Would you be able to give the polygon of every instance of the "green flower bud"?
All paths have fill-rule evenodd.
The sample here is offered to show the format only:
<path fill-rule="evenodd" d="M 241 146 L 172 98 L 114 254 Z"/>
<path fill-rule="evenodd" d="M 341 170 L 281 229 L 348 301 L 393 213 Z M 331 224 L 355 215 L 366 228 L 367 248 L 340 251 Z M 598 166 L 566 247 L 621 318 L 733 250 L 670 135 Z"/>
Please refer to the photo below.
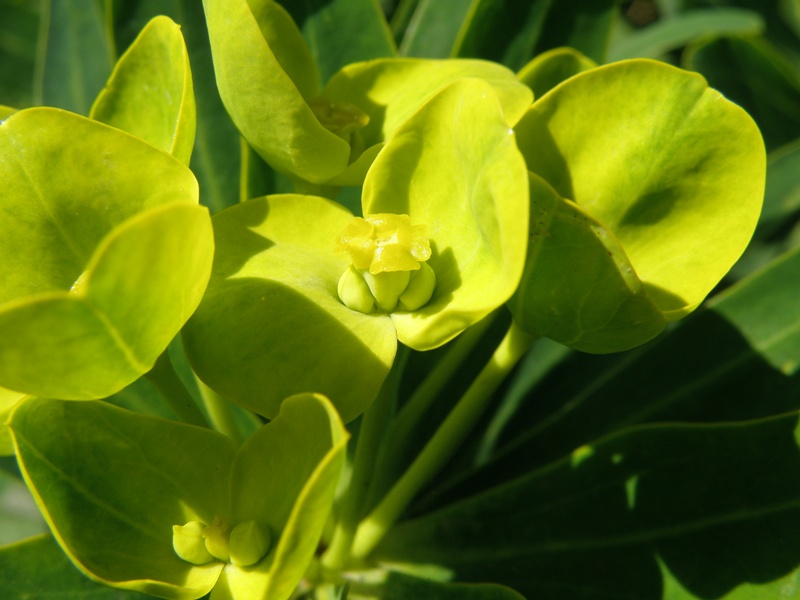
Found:
<path fill-rule="evenodd" d="M 203 530 L 207 527 L 204 523 L 197 521 L 191 521 L 182 526 L 178 525 L 173 525 L 173 548 L 177 555 L 182 559 L 190 563 L 197 565 L 202 565 L 214 561 L 214 556 L 207 550 L 205 540 L 203 536 Z"/>
<path fill-rule="evenodd" d="M 212 525 L 207 526 L 203 529 L 202 534 L 205 539 L 205 546 L 207 550 L 211 555 L 220 560 L 226 562 L 230 561 L 229 540 L 229 532 L 230 526 L 226 518 L 216 515 Z"/>
<path fill-rule="evenodd" d="M 436 281 L 435 273 L 425 262 L 430 258 L 432 253 L 424 225 L 412 225 L 408 215 L 376 214 L 365 218 L 355 217 L 337 238 L 336 251 L 343 251 L 349 254 L 352 264 L 340 279 L 338 287 L 339 296 L 343 303 L 353 310 L 369 314 L 376 308 L 381 312 L 390 313 L 399 308 L 403 310 L 416 310 L 428 302 L 432 296 Z M 400 304 L 400 298 L 405 294 L 406 300 Z"/>
<path fill-rule="evenodd" d="M 252 520 L 237 524 L 231 532 L 229 541 L 230 553 L 230 561 L 234 566 L 243 567 L 254 565 L 266 556 L 271 546 L 271 537 L 270 530 Z"/>
<path fill-rule="evenodd" d="M 405 290 L 408 286 L 410 278 L 409 271 L 382 272 L 374 275 L 368 271 L 363 273 L 363 277 L 380 310 L 387 313 L 394 311 L 397 306 L 399 297 Z"/>
<path fill-rule="evenodd" d="M 436 285 L 436 275 L 432 268 L 426 263 L 422 263 L 419 270 L 410 272 L 410 279 L 408 285 L 403 293 L 399 297 L 398 309 L 406 311 L 413 311 L 418 309 L 425 305 L 431 298 Z"/>
<path fill-rule="evenodd" d="M 363 276 L 352 264 L 341 276 L 338 283 L 338 295 L 343 304 L 352 310 L 367 314 L 373 312 L 375 308 L 375 300 Z"/>

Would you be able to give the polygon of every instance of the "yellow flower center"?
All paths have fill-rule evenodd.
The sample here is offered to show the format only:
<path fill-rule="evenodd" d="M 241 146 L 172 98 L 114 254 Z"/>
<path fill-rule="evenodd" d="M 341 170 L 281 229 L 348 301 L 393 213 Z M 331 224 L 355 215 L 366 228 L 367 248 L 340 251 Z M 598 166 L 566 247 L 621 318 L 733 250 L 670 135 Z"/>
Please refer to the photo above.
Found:
<path fill-rule="evenodd" d="M 365 218 L 355 217 L 337 237 L 335 251 L 348 253 L 352 264 L 339 280 L 338 291 L 341 301 L 351 309 L 368 314 L 376 310 L 388 313 L 397 310 L 413 311 L 425 305 L 432 297 L 436 282 L 435 274 L 426 262 L 432 256 L 426 225 L 412 225 L 409 215 L 375 214 Z"/>
<path fill-rule="evenodd" d="M 210 526 L 198 521 L 191 521 L 182 526 L 173 525 L 173 547 L 177 555 L 184 560 L 193 564 L 202 565 L 217 560 L 231 563 L 235 566 L 251 566 L 265 557 L 271 547 L 271 538 L 269 529 L 251 520 L 242 522 L 231 529 L 230 524 L 224 516 L 217 515 Z"/>
<path fill-rule="evenodd" d="M 427 235 L 427 227 L 423 225 L 412 225 L 409 215 L 375 214 L 365 218 L 355 217 L 336 239 L 336 251 L 346 251 L 350 256 L 352 264 L 360 270 L 367 270 L 373 275 L 384 272 L 407 271 L 418 270 L 421 263 L 427 261 L 431 256 L 431 250 Z"/>

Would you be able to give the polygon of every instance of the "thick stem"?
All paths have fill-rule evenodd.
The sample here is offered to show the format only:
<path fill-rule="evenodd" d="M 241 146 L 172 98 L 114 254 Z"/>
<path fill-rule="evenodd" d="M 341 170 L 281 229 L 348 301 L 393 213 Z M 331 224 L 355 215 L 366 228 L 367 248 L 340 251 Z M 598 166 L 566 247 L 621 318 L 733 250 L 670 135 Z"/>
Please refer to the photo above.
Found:
<path fill-rule="evenodd" d="M 383 439 L 396 397 L 399 373 L 404 365 L 407 353 L 397 358 L 377 397 L 364 413 L 360 429 L 353 463 L 351 479 L 343 500 L 339 517 L 330 546 L 322 558 L 322 564 L 327 570 L 338 571 L 344 568 L 348 562 L 356 529 L 361 518 L 365 500 L 371 483 L 380 446 Z"/>
<path fill-rule="evenodd" d="M 153 369 L 145 375 L 156 387 L 164 399 L 182 421 L 189 424 L 205 427 L 209 427 L 208 421 L 198 407 L 190 393 L 186 389 L 174 369 L 166 349 L 158 358 Z"/>
<path fill-rule="evenodd" d="M 376 480 L 371 488 L 367 506 L 373 506 L 387 490 L 402 467 L 402 457 L 411 454 L 410 445 L 414 444 L 417 438 L 414 434 L 422 420 L 445 387 L 461 366 L 466 358 L 498 315 L 500 311 L 495 311 L 462 333 L 457 339 L 452 342 L 447 351 L 421 383 L 401 409 L 393 422 L 386 441 L 381 450 L 375 472 Z"/>
<path fill-rule="evenodd" d="M 513 324 L 488 363 L 409 468 L 370 514 L 362 521 L 357 530 L 352 551 L 353 558 L 365 558 L 382 539 L 416 495 L 449 461 L 480 418 L 491 399 L 493 393 L 534 341 L 534 337 L 520 330 Z"/>

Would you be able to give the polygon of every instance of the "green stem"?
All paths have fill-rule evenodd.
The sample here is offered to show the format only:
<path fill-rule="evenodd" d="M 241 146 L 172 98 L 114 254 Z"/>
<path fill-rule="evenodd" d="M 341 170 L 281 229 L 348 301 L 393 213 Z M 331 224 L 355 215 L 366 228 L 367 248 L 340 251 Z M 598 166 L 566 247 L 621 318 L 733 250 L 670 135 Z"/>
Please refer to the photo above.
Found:
<path fill-rule="evenodd" d="M 512 323 L 506 335 L 485 367 L 412 464 L 384 498 L 358 527 L 353 545 L 352 556 L 358 559 L 366 557 L 382 539 L 416 495 L 451 458 L 480 418 L 491 399 L 493 393 L 534 341 L 534 337 L 520 330 Z"/>
<path fill-rule="evenodd" d="M 375 470 L 376 479 L 370 491 L 368 506 L 374 505 L 386 491 L 400 470 L 403 458 L 410 453 L 409 445 L 414 444 L 418 437 L 414 435 L 420 422 L 448 383 L 462 365 L 466 358 L 498 315 L 500 311 L 495 311 L 462 333 L 449 347 L 444 355 L 416 389 L 397 415 L 378 458 L 378 465 Z"/>
<path fill-rule="evenodd" d="M 205 427 L 209 427 L 208 421 L 198 407 L 190 393 L 186 389 L 174 369 L 166 349 L 158 358 L 152 370 L 145 375 L 156 387 L 164 399 L 182 421 L 189 424 Z"/>
<path fill-rule="evenodd" d="M 361 424 L 353 463 L 351 479 L 342 501 L 340 515 L 329 547 L 322 559 L 322 564 L 327 570 L 340 571 L 345 567 L 349 559 L 354 536 L 361 516 L 374 471 L 379 449 L 383 439 L 396 397 L 399 375 L 407 357 L 407 352 L 403 350 L 403 355 L 397 358 L 377 397 L 364 413 Z"/>
<path fill-rule="evenodd" d="M 196 377 L 197 385 L 214 429 L 232 439 L 237 445 L 241 445 L 244 441 L 245 437 L 237 424 L 231 403 L 222 397 Z"/>

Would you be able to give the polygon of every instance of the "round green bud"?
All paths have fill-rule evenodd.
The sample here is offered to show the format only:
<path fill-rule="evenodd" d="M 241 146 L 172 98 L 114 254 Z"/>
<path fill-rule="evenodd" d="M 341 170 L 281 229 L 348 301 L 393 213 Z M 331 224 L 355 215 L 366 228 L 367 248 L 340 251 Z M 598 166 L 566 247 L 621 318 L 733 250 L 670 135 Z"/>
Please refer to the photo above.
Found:
<path fill-rule="evenodd" d="M 197 521 L 191 521 L 183 525 L 173 525 L 173 547 L 176 554 L 182 559 L 192 564 L 199 565 L 206 564 L 213 561 L 215 557 L 207 550 L 203 534 L 203 530 L 207 527 L 204 523 Z"/>
<path fill-rule="evenodd" d="M 203 529 L 202 534 L 205 539 L 205 547 L 211 555 L 220 560 L 226 562 L 230 561 L 229 544 L 229 531 L 230 527 L 228 521 L 223 517 L 215 516 L 213 524 L 207 526 Z"/>
<path fill-rule="evenodd" d="M 432 268 L 426 263 L 421 263 L 419 270 L 411 272 L 409 282 L 403 293 L 399 296 L 399 300 L 397 308 L 404 311 L 413 311 L 418 309 L 428 303 L 432 296 L 436 285 L 436 275 Z"/>
<path fill-rule="evenodd" d="M 394 311 L 397 306 L 399 297 L 407 287 L 410 279 L 410 275 L 409 271 L 382 272 L 374 275 L 368 271 L 363 273 L 363 277 L 380 310 L 387 313 Z"/>
<path fill-rule="evenodd" d="M 271 548 L 271 536 L 270 529 L 251 520 L 237 524 L 231 532 L 229 541 L 230 555 L 230 561 L 234 566 L 243 567 L 254 565 L 265 557 Z"/>
<path fill-rule="evenodd" d="M 375 301 L 363 276 L 352 264 L 341 276 L 338 283 L 338 295 L 343 304 L 352 310 L 363 313 L 368 314 L 374 311 L 375 307 Z"/>

